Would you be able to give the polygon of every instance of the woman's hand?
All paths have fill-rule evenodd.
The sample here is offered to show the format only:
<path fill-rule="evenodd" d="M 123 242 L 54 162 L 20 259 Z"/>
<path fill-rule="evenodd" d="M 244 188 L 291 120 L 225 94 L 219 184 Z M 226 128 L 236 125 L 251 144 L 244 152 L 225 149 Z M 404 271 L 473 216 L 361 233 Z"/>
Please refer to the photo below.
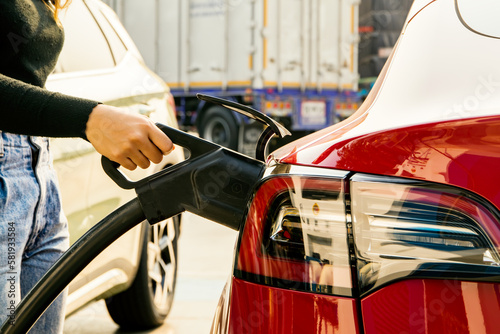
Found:
<path fill-rule="evenodd" d="M 87 123 L 86 132 L 87 138 L 97 151 L 111 160 L 116 162 L 129 170 L 133 170 L 138 166 L 142 168 L 149 168 L 150 162 L 157 163 L 161 162 L 164 155 L 168 154 L 173 148 L 173 143 L 149 118 L 136 114 L 128 113 L 123 111 L 118 108 L 100 104 L 94 108 Z"/>

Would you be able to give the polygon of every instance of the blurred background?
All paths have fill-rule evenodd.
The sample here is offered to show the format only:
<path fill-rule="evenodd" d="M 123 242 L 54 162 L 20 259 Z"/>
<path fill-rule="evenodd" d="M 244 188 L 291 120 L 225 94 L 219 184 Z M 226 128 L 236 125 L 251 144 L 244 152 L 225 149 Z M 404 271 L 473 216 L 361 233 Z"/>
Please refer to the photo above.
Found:
<path fill-rule="evenodd" d="M 254 107 L 278 120 L 294 133 L 294 137 L 276 145 L 336 123 L 354 113 L 369 92 L 396 42 L 413 1 L 409 0 L 201 0 L 182 1 L 178 0 L 103 0 L 115 11 L 136 44 L 149 68 L 156 72 L 169 86 L 174 97 L 180 128 L 198 131 L 201 136 L 225 146 L 252 155 L 257 134 L 254 124 L 234 112 L 208 105 L 196 99 L 195 93 L 203 93 L 219 96 Z"/>

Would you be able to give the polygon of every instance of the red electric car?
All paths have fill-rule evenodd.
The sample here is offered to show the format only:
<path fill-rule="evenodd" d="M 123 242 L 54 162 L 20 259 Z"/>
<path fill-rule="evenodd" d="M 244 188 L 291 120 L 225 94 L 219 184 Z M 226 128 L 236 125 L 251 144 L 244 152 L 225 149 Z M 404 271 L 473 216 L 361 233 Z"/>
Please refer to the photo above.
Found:
<path fill-rule="evenodd" d="M 234 270 L 222 295 L 211 333 L 496 333 L 500 330 L 500 0 L 416 0 L 411 10 L 400 38 L 370 95 L 355 115 L 340 123 L 294 142 L 268 156 L 268 169 L 249 206 L 246 221 L 242 226 L 235 254 Z"/>

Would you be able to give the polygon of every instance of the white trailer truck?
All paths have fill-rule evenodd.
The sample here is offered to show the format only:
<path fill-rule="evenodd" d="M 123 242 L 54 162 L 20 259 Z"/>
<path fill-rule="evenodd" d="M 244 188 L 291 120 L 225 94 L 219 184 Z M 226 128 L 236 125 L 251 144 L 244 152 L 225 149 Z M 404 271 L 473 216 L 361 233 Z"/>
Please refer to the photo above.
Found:
<path fill-rule="evenodd" d="M 180 125 L 185 127 L 196 126 L 201 136 L 237 150 L 239 139 L 244 138 L 245 121 L 239 115 L 220 107 L 206 104 L 196 99 L 196 93 L 204 93 L 222 97 L 252 106 L 280 121 L 292 131 L 312 131 L 326 127 L 351 114 L 357 109 L 359 99 L 357 94 L 358 74 L 358 0 L 112 0 L 106 0 L 117 13 L 144 56 L 147 64 L 168 83 L 175 98 Z"/>

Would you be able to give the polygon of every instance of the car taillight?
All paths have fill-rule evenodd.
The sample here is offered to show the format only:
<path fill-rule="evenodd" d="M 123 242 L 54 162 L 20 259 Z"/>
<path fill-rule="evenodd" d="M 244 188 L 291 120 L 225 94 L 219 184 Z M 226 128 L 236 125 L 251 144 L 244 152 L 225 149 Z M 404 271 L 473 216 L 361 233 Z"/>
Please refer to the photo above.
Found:
<path fill-rule="evenodd" d="M 251 206 L 240 244 L 237 268 L 237 276 L 258 283 L 304 291 L 317 292 L 352 296 L 352 286 L 344 196 L 344 182 L 342 178 L 323 178 L 292 176 L 284 176 L 269 179 L 259 189 Z"/>
<path fill-rule="evenodd" d="M 471 280 L 500 281 L 500 227 L 496 209 L 475 195 L 457 188 L 397 178 L 372 176 L 356 174 L 349 179 L 347 172 L 334 172 L 327 177 L 288 174 L 272 176 L 259 187 L 250 208 L 239 244 L 235 276 L 256 283 L 303 291 L 348 296 L 364 295 L 391 282 L 409 277 L 448 278 Z"/>
<path fill-rule="evenodd" d="M 456 188 L 419 182 L 400 183 L 399 179 L 360 175 L 356 175 L 351 180 L 351 206 L 356 248 L 359 287 L 362 294 L 395 280 L 410 277 L 475 279 L 479 280 L 498 279 L 500 260 L 498 252 L 500 237 L 500 226 L 496 217 L 475 196 Z"/>

